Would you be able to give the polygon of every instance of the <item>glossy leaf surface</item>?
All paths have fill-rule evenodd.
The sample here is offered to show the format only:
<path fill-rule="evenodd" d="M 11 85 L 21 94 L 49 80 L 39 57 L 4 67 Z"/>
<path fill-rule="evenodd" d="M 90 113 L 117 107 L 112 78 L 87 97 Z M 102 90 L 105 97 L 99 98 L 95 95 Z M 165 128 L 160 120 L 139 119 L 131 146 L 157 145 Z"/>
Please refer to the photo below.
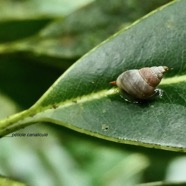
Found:
<path fill-rule="evenodd" d="M 186 76 L 184 75 L 186 71 L 186 55 L 185 51 L 186 47 L 186 13 L 185 11 L 186 1 L 180 0 L 172 3 L 150 14 L 126 29 L 119 32 L 83 57 L 63 74 L 46 93 L 29 111 L 22 114 L 24 116 L 28 113 L 32 116 L 13 124 L 12 127 L 16 126 L 20 127 L 22 125 L 42 121 L 54 123 L 91 135 L 105 139 L 118 142 L 179 151 L 186 151 L 186 93 Z M 145 104 L 135 104 L 126 102 L 121 98 L 117 89 L 110 86 L 109 82 L 115 80 L 118 75 L 125 70 L 149 66 L 157 66 L 164 65 L 174 69 L 167 73 L 165 78 L 160 86 L 164 91 L 163 99 L 156 99 Z"/>

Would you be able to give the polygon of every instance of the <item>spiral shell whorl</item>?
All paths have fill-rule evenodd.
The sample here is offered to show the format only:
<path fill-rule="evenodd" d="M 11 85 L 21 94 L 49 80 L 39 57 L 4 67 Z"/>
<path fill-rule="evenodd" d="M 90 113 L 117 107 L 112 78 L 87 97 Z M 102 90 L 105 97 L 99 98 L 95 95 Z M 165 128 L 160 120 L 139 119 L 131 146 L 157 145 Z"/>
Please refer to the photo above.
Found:
<path fill-rule="evenodd" d="M 168 71 L 168 67 L 163 66 L 159 66 L 157 67 L 147 67 L 139 69 L 129 70 L 124 72 L 117 78 L 116 83 L 118 87 L 126 92 L 130 95 L 136 98 L 141 99 L 147 99 L 154 94 L 154 92 L 156 87 L 160 82 L 163 76 L 164 72 Z"/>
<path fill-rule="evenodd" d="M 139 72 L 144 80 L 145 82 L 146 80 L 147 84 L 153 87 L 156 87 L 160 82 L 163 76 L 163 73 L 166 72 L 167 68 L 166 68 L 162 66 L 157 66 L 159 67 L 148 67 L 139 69 Z"/>

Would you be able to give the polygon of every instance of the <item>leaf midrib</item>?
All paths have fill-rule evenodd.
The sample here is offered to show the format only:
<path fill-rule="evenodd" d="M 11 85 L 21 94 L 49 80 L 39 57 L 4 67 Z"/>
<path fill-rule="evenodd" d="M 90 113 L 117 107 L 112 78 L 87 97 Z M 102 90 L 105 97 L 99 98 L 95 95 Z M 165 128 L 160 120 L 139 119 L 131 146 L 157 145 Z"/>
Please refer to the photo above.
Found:
<path fill-rule="evenodd" d="M 77 104 L 83 103 L 94 100 L 99 99 L 112 95 L 118 94 L 119 92 L 118 88 L 110 88 L 112 89 L 107 89 L 96 92 L 82 96 L 66 100 L 67 101 L 60 102 L 53 105 L 57 109 L 59 107 L 64 107 L 62 108 L 68 107 L 70 106 L 79 103 Z M 160 85 L 165 85 L 178 84 L 184 82 L 186 82 L 186 75 L 181 75 L 183 76 L 178 76 L 167 78 L 162 79 Z M 47 110 L 49 107 L 51 110 L 51 106 L 47 106 L 45 107 L 41 107 L 43 108 L 39 111 Z M 47 96 L 46 94 L 45 96 Z"/>

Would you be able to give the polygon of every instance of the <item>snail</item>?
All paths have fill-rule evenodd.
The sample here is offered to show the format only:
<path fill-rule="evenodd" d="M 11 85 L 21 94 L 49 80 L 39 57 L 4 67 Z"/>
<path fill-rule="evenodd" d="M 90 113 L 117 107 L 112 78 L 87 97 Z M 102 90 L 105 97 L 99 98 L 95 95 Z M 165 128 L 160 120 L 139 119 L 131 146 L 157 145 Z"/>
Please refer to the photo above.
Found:
<path fill-rule="evenodd" d="M 158 89 L 156 89 L 157 85 L 160 83 L 164 73 L 170 69 L 166 66 L 154 66 L 152 67 L 146 67 L 139 69 L 128 70 L 119 75 L 116 81 L 110 82 L 113 85 L 117 85 L 117 86 L 131 97 L 137 100 L 146 100 L 150 99 L 156 95 L 157 95 L 158 91 Z"/>

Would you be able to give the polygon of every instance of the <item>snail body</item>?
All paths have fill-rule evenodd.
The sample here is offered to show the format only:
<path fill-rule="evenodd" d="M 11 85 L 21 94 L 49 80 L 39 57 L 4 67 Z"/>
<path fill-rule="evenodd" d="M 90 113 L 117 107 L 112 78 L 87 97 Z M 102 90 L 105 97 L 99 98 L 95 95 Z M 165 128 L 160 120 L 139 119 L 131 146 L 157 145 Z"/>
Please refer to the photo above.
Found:
<path fill-rule="evenodd" d="M 156 94 L 156 88 L 159 83 L 160 83 L 162 78 L 163 78 L 163 74 L 167 71 L 168 71 L 168 67 L 164 66 L 155 66 L 153 67 L 147 67 L 139 69 L 128 70 L 119 75 L 116 81 L 115 82 L 111 82 L 111 84 L 116 84 L 119 88 L 127 93 L 127 94 L 136 99 L 142 100 L 146 100 L 150 98 L 155 94 Z"/>

